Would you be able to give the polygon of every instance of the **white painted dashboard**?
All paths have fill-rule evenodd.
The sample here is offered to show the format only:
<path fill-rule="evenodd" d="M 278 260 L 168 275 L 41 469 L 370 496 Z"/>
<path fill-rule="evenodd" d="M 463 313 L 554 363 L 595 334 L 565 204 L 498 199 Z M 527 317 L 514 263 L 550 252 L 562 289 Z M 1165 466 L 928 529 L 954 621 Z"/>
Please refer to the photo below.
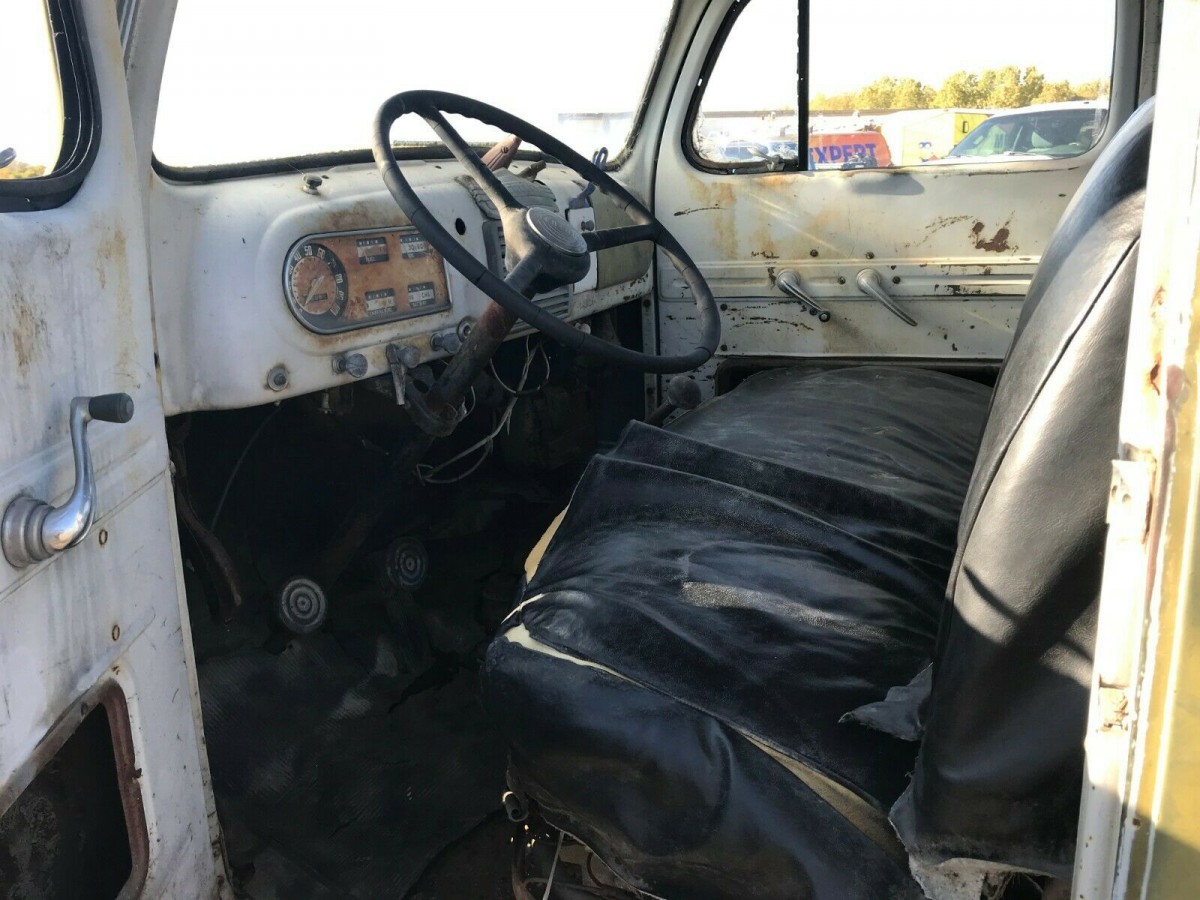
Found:
<path fill-rule="evenodd" d="M 387 344 L 414 347 L 423 363 L 447 354 L 431 347 L 431 337 L 454 329 L 464 318 L 480 316 L 490 300 L 449 265 L 444 264 L 449 305 L 439 304 L 427 314 L 325 335 L 304 326 L 287 301 L 284 275 L 290 251 L 307 236 L 380 231 L 409 224 L 383 186 L 374 165 L 365 163 L 327 169 L 197 183 L 168 181 L 156 176 L 150 190 L 150 252 L 158 362 L 166 414 L 254 406 L 355 381 L 353 375 L 335 371 L 335 360 L 350 353 L 365 356 L 368 377 L 387 374 Z M 648 247 L 644 255 L 602 251 L 585 280 L 544 302 L 572 321 L 647 295 L 652 288 Z M 487 260 L 485 228 L 490 221 L 457 178 L 463 170 L 453 161 L 402 162 L 405 174 L 440 221 L 480 260 Z M 578 175 L 553 164 L 540 171 L 537 180 L 552 190 L 561 211 L 581 190 Z M 614 212 L 596 192 L 594 215 L 597 227 L 611 227 Z M 315 194 L 304 190 L 306 175 L 321 177 Z"/>

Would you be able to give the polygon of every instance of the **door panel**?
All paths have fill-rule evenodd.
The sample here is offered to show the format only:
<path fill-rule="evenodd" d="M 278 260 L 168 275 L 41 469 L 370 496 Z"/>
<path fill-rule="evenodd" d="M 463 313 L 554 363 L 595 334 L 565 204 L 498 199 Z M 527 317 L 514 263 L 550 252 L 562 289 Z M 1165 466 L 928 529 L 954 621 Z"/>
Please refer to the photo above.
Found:
<path fill-rule="evenodd" d="M 126 425 L 95 421 L 87 427 L 97 488 L 94 525 L 81 543 L 40 563 L 19 568 L 0 557 L 0 816 L 46 763 L 44 742 L 56 723 L 78 713 L 79 701 L 105 681 L 117 684 L 124 696 L 131 725 L 133 762 L 119 777 L 138 781 L 150 850 L 145 891 L 147 896 L 214 897 L 217 889 L 216 830 L 201 743 L 198 700 L 182 593 L 164 428 L 154 356 L 143 212 L 114 4 L 88 3 L 81 9 L 90 43 L 103 126 L 98 153 L 81 189 L 65 205 L 44 211 L 0 213 L 0 449 L 0 507 L 22 493 L 60 505 L 70 493 L 75 477 L 67 415 L 73 397 L 124 391 L 134 399 L 136 413 Z"/>
<path fill-rule="evenodd" d="M 1109 123 L 1101 143 L 1082 156 L 985 165 L 917 165 L 893 168 L 733 174 L 696 167 L 684 145 L 690 139 L 693 87 L 701 82 L 707 50 L 720 30 L 725 7 L 709 10 L 680 73 L 666 118 L 655 181 L 655 211 L 693 256 L 721 306 L 723 337 L 720 352 L 699 375 L 704 383 L 725 358 L 902 358 L 958 364 L 995 364 L 1005 354 L 1027 288 L 1055 225 L 1100 150 L 1132 108 L 1136 84 L 1137 8 L 1123 1 L 1118 17 L 1118 42 Z M 659 305 L 653 322 L 660 353 L 694 346 L 695 326 L 691 297 L 669 265 L 658 265 Z M 918 323 L 908 325 L 857 286 L 857 276 L 874 269 L 888 295 Z M 831 316 L 825 323 L 777 287 L 777 274 L 794 269 L 805 292 Z"/>

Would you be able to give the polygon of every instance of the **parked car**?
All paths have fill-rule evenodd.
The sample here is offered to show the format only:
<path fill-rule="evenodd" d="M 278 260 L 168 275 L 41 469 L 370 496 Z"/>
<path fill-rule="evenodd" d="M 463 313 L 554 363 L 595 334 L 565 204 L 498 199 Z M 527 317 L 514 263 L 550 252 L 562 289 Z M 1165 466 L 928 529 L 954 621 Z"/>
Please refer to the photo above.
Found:
<path fill-rule="evenodd" d="M 1061 158 L 1081 155 L 1091 148 L 1103 132 L 1108 117 L 1108 106 L 1106 101 L 1077 101 L 1026 107 L 993 116 L 978 125 L 947 154 L 944 161 L 983 161 L 1005 156 Z"/>

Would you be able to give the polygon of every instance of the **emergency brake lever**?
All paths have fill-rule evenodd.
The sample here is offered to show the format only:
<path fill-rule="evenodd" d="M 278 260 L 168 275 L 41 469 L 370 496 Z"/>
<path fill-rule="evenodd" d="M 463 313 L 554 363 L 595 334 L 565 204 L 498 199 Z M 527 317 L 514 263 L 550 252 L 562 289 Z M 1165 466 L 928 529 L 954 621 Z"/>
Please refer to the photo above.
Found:
<path fill-rule="evenodd" d="M 134 407 L 132 398 L 124 392 L 90 397 L 75 397 L 70 405 L 70 431 L 75 469 L 75 484 L 69 499 L 61 507 L 53 507 L 47 502 L 25 495 L 19 496 L 9 503 L 0 522 L 0 545 L 7 560 L 16 568 L 24 568 L 80 543 L 92 525 L 95 509 L 96 489 L 90 449 L 87 438 L 87 424 L 93 420 L 125 424 L 133 417 Z"/>

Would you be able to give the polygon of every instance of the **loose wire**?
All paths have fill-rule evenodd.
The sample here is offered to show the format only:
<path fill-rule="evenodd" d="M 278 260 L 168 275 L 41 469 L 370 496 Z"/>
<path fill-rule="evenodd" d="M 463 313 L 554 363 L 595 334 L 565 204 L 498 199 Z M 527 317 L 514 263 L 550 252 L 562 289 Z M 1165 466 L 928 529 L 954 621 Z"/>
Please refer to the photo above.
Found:
<path fill-rule="evenodd" d="M 498 422 L 489 434 L 449 459 L 435 466 L 419 463 L 416 467 L 416 473 L 420 481 L 427 484 L 451 484 L 462 480 L 475 472 L 494 450 L 494 440 L 509 424 L 513 410 L 525 385 L 536 351 L 526 343 L 526 355 L 519 382 Z M 483 452 L 473 465 L 465 471 L 450 478 L 438 479 L 433 476 L 482 448 Z"/>
<path fill-rule="evenodd" d="M 489 370 L 494 379 L 505 392 L 511 396 L 532 396 L 542 391 L 549 382 L 551 371 L 550 361 L 543 342 L 539 341 L 535 346 L 536 352 L 542 356 L 545 372 L 543 379 L 537 387 L 527 390 L 514 389 L 503 380 L 495 369 L 493 360 L 489 360 Z M 529 352 L 531 335 L 525 338 L 527 356 Z"/>

